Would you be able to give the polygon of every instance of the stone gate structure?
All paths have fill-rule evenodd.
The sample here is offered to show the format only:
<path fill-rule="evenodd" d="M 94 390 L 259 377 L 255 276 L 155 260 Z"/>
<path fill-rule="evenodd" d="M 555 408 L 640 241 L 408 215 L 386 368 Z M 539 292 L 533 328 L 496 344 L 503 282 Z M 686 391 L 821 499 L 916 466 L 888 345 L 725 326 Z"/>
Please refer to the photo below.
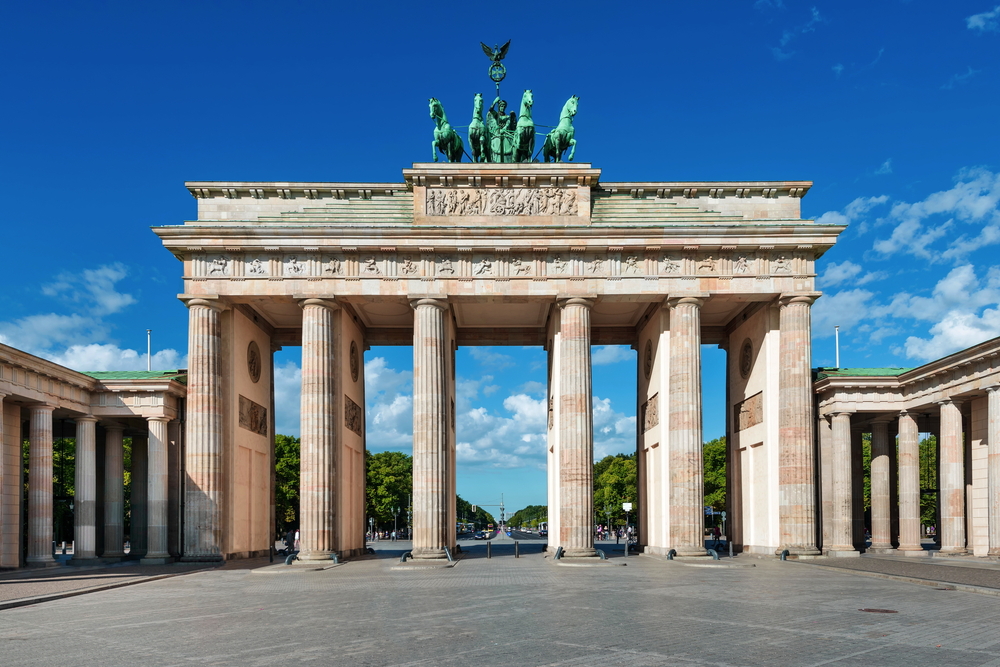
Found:
<path fill-rule="evenodd" d="M 601 182 L 601 171 L 588 164 L 415 164 L 400 183 L 315 183 L 187 182 L 198 203 L 198 218 L 183 225 L 154 228 L 164 245 L 184 264 L 184 299 L 190 311 L 189 369 L 183 542 L 186 559 L 214 559 L 266 552 L 270 544 L 269 459 L 273 429 L 271 353 L 281 346 L 302 345 L 302 557 L 310 560 L 355 554 L 364 548 L 364 351 L 370 344 L 414 346 L 414 558 L 440 558 L 455 541 L 455 351 L 458 345 L 543 345 L 549 354 L 549 545 L 572 557 L 593 557 L 591 344 L 628 344 L 638 349 L 640 532 L 649 552 L 703 556 L 700 345 L 711 342 L 728 350 L 727 395 L 733 476 L 730 493 L 754 497 L 732 516 L 747 551 L 818 554 L 818 518 L 810 359 L 810 306 L 816 297 L 814 264 L 844 229 L 800 219 L 800 202 L 810 182 Z"/>

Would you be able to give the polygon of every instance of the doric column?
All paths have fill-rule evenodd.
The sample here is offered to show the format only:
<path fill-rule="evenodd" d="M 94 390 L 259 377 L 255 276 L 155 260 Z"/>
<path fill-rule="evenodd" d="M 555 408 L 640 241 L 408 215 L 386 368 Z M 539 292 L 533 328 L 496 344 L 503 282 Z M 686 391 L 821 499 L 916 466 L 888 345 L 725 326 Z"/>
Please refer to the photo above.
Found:
<path fill-rule="evenodd" d="M 104 515 L 104 545 L 102 557 L 109 558 L 120 558 L 124 556 L 124 478 L 123 455 L 123 429 L 119 426 L 110 425 L 105 427 Z"/>
<path fill-rule="evenodd" d="M 129 515 L 130 522 L 129 539 L 130 548 L 129 553 L 130 558 L 143 558 L 147 552 L 147 509 L 148 471 L 147 460 L 148 452 L 147 445 L 148 437 L 147 433 L 132 435 L 131 458 L 130 510 Z"/>
<path fill-rule="evenodd" d="M 787 548 L 792 555 L 819 555 L 816 542 L 817 527 L 814 438 L 812 425 L 813 407 L 811 364 L 811 328 L 810 309 L 816 297 L 809 295 L 783 296 L 780 301 L 779 410 L 779 515 L 781 538 L 780 552 Z"/>
<path fill-rule="evenodd" d="M 335 457 L 337 442 L 334 414 L 336 399 L 334 395 L 334 366 L 335 354 L 333 312 L 340 307 L 334 301 L 319 299 L 304 299 L 299 304 L 303 311 L 301 413 L 300 512 L 301 560 L 328 560 L 336 550 L 335 481 Z"/>
<path fill-rule="evenodd" d="M 891 484 L 890 473 L 890 451 L 888 429 L 888 421 L 876 420 L 871 423 L 871 466 L 870 477 L 872 540 L 871 550 L 876 553 L 892 552 L 890 488 Z"/>
<path fill-rule="evenodd" d="M 148 423 L 146 507 L 147 521 L 146 553 L 143 562 L 151 564 L 164 563 L 170 558 L 168 547 L 168 439 L 167 432 L 169 419 L 165 417 L 149 417 Z"/>
<path fill-rule="evenodd" d="M 899 552 L 923 552 L 920 533 L 920 498 L 919 435 L 917 422 L 914 414 L 903 411 L 899 417 L 899 446 L 898 450 L 899 490 L 899 509 L 900 541 Z"/>
<path fill-rule="evenodd" d="M 74 560 L 94 559 L 96 555 L 96 480 L 96 428 L 97 418 L 92 416 L 84 416 L 76 419 L 75 485 L 74 512 L 75 527 Z"/>
<path fill-rule="evenodd" d="M 987 498 L 989 547 L 988 555 L 992 557 L 1000 557 L 1000 386 L 988 387 L 988 463 Z"/>
<path fill-rule="evenodd" d="M 939 463 L 940 485 L 939 499 L 940 507 L 940 517 L 941 553 L 958 554 L 966 553 L 965 498 L 965 470 L 964 441 L 960 403 L 952 398 L 940 402 L 940 429 L 941 433 Z"/>
<path fill-rule="evenodd" d="M 560 416 L 559 433 L 560 463 L 559 475 L 560 501 L 560 534 L 558 544 L 562 546 L 566 557 L 593 557 L 597 555 L 593 542 L 593 428 L 590 312 L 593 305 L 592 299 L 570 298 L 558 302 L 561 309 L 560 322 L 559 395 L 555 398 L 559 403 Z"/>
<path fill-rule="evenodd" d="M 221 304 L 205 299 L 193 299 L 186 302 L 189 309 L 189 343 L 187 405 L 187 431 L 185 465 L 187 477 L 185 487 L 183 561 L 214 561 L 222 559 L 222 458 L 223 454 L 221 364 Z"/>
<path fill-rule="evenodd" d="M 833 448 L 832 454 L 833 464 L 833 543 L 830 548 L 831 555 L 857 555 L 853 540 L 853 507 L 851 425 L 851 412 L 836 412 L 832 414 Z"/>
<path fill-rule="evenodd" d="M 450 502 L 448 497 L 449 479 L 452 472 L 448 470 L 448 439 L 446 365 L 447 344 L 444 318 L 448 308 L 448 301 L 427 298 L 410 301 L 414 309 L 413 432 L 413 558 L 442 558 L 446 556 L 444 549 L 449 543 L 449 531 L 454 531 L 454 521 L 449 521 L 448 512 Z"/>
<path fill-rule="evenodd" d="M 46 566 L 56 564 L 52 553 L 53 527 L 53 456 L 52 417 L 54 406 L 48 405 L 32 405 L 30 409 L 30 425 L 28 525 L 28 552 L 26 561 L 29 566 Z"/>
<path fill-rule="evenodd" d="M 694 297 L 680 297 L 667 300 L 670 309 L 669 366 L 669 427 L 670 504 L 669 515 L 671 544 L 679 556 L 706 556 L 707 552 L 704 547 L 704 503 L 700 344 L 701 323 L 699 310 L 706 299 Z"/>

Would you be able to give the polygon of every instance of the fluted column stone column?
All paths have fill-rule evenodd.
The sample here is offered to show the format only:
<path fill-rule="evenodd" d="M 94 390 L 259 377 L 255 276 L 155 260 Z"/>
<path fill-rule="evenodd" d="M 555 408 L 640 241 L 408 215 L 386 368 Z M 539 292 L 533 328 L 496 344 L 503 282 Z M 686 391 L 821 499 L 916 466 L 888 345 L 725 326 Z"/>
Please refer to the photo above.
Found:
<path fill-rule="evenodd" d="M 300 302 L 303 313 L 302 357 L 300 499 L 300 529 L 301 551 L 298 557 L 303 560 L 328 560 L 336 550 L 335 479 L 335 457 L 337 442 L 335 427 L 334 365 L 335 357 L 333 312 L 340 307 L 332 300 L 306 299 Z"/>
<path fill-rule="evenodd" d="M 704 545 L 704 499 L 700 343 L 701 325 L 700 310 L 705 298 L 681 297 L 667 300 L 670 310 L 669 367 L 669 391 L 670 541 L 678 556 L 707 556 Z"/>
<path fill-rule="evenodd" d="M 793 555 L 816 555 L 820 553 L 816 543 L 817 527 L 815 468 L 815 446 L 813 434 L 813 405 L 811 359 L 811 305 L 816 299 L 810 295 L 783 296 L 780 301 L 779 400 L 779 519 L 781 544 L 778 553 L 786 549 Z"/>
<path fill-rule="evenodd" d="M 222 516 L 223 490 L 222 459 L 223 453 L 221 363 L 221 303 L 201 298 L 188 300 L 189 316 L 189 347 L 187 403 L 187 427 L 185 465 L 186 471 L 184 516 L 184 542 L 182 561 L 222 561 Z"/>
<path fill-rule="evenodd" d="M 894 550 L 892 546 L 891 525 L 890 456 L 888 421 L 876 420 L 871 423 L 871 459 L 870 478 L 872 539 L 871 550 L 875 553 L 890 553 Z"/>
<path fill-rule="evenodd" d="M 851 412 L 835 412 L 832 416 L 833 445 L 832 449 L 833 475 L 833 543 L 830 548 L 829 556 L 856 556 L 860 553 L 855 549 L 853 535 L 853 496 L 852 475 Z"/>
<path fill-rule="evenodd" d="M 911 555 L 924 553 L 921 543 L 920 526 L 920 489 L 919 432 L 915 414 L 904 411 L 899 415 L 899 445 L 898 464 L 900 545 L 898 550 Z"/>
<path fill-rule="evenodd" d="M 123 430 L 121 426 L 109 425 L 105 427 L 104 513 L 104 542 L 102 558 L 120 558 L 124 556 L 124 485 Z"/>
<path fill-rule="evenodd" d="M 170 420 L 165 417 L 152 417 L 148 419 L 147 456 L 146 514 L 147 522 L 146 552 L 143 560 L 143 564 L 160 564 L 168 562 L 170 558 L 168 547 L 168 476 L 169 472 L 168 455 L 168 425 Z"/>
<path fill-rule="evenodd" d="M 92 416 L 85 416 L 76 418 L 75 486 L 74 509 L 74 561 L 88 560 L 96 558 L 96 480 L 96 428 L 97 418 Z"/>
<path fill-rule="evenodd" d="M 590 313 L 594 301 L 582 298 L 570 298 L 558 302 L 561 309 L 559 335 L 559 405 L 560 413 L 559 436 L 560 460 L 559 478 L 560 494 L 560 530 L 559 543 L 563 548 L 564 558 L 588 558 L 597 556 L 593 541 L 593 430 L 591 340 Z"/>
<path fill-rule="evenodd" d="M 988 556 L 1000 559 L 1000 386 L 988 387 L 988 420 L 987 503 L 989 547 Z"/>
<path fill-rule="evenodd" d="M 454 531 L 454 522 L 449 520 L 449 492 L 447 400 L 446 366 L 447 344 L 444 318 L 449 306 L 446 300 L 425 298 L 410 301 L 415 312 L 414 329 L 413 412 L 414 425 L 413 446 L 413 557 L 420 559 L 446 558 L 444 549 L 449 543 L 449 531 Z"/>
<path fill-rule="evenodd" d="M 48 405 L 34 405 L 30 407 L 29 454 L 28 549 L 26 563 L 30 566 L 51 566 L 56 564 L 52 551 L 53 529 L 53 451 L 52 418 L 54 406 Z"/>
<path fill-rule="evenodd" d="M 959 401 L 948 399 L 940 402 L 940 455 L 939 463 L 940 485 L 939 501 L 940 505 L 940 526 L 941 544 L 940 553 L 945 554 L 966 554 L 965 485 L 965 462 L 962 418 Z"/>

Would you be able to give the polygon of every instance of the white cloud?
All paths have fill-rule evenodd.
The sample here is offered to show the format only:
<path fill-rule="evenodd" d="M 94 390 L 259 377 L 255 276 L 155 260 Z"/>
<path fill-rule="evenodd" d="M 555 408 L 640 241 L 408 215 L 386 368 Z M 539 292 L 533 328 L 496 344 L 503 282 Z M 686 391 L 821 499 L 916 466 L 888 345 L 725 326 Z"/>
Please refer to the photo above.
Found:
<path fill-rule="evenodd" d="M 1000 308 L 987 308 L 979 316 L 972 312 L 955 310 L 950 312 L 930 329 L 931 337 L 926 339 L 914 336 L 907 337 L 905 344 L 905 352 L 907 356 L 926 361 L 942 357 L 1000 335 Z"/>
<path fill-rule="evenodd" d="M 412 372 L 400 371 L 390 368 L 383 357 L 376 357 L 365 363 L 365 382 L 367 425 L 367 444 L 370 449 L 377 451 L 388 449 L 407 449 L 412 447 Z"/>
<path fill-rule="evenodd" d="M 42 286 L 43 294 L 66 299 L 72 302 L 88 304 L 93 314 L 98 316 L 116 313 L 137 301 L 132 295 L 119 292 L 116 288 L 116 284 L 125 278 L 129 272 L 120 262 L 82 271 L 79 275 L 64 273 L 57 276 L 56 281 Z"/>
<path fill-rule="evenodd" d="M 816 7 L 810 7 L 811 17 L 806 23 L 784 30 L 780 39 L 778 47 L 772 47 L 771 51 L 776 60 L 782 61 L 791 58 L 796 52 L 785 49 L 789 43 L 799 36 L 815 31 L 815 26 L 824 21 Z"/>
<path fill-rule="evenodd" d="M 989 11 L 973 15 L 966 18 L 967 28 L 971 30 L 977 30 L 981 32 L 1000 30 L 1000 4 Z"/>
<path fill-rule="evenodd" d="M 940 87 L 943 90 L 949 90 L 953 89 L 957 86 L 966 84 L 976 75 L 982 71 L 980 70 L 974 70 L 971 66 L 967 66 L 967 71 L 964 73 L 952 75 L 948 81 Z"/>
<path fill-rule="evenodd" d="M 95 344 L 73 345 L 58 353 L 46 353 L 42 356 L 54 362 L 77 371 L 129 371 L 146 370 L 147 366 L 146 354 L 129 349 L 122 349 L 112 344 Z M 164 349 L 153 354 L 149 364 L 153 370 L 173 370 L 186 368 L 187 359 L 174 349 Z"/>
<path fill-rule="evenodd" d="M 845 225 L 850 225 L 862 220 L 859 233 L 864 233 L 867 229 L 867 222 L 862 219 L 871 210 L 877 206 L 886 203 L 889 199 L 887 195 L 856 198 L 841 211 L 828 211 L 816 219 L 816 224 Z"/>
<path fill-rule="evenodd" d="M 893 173 L 892 162 L 891 158 L 888 158 L 874 173 L 877 175 L 885 175 Z"/>
<path fill-rule="evenodd" d="M 108 334 L 108 326 L 98 319 L 75 314 L 67 315 L 51 313 L 28 316 L 11 322 L 0 322 L 0 342 L 27 352 L 41 356 L 54 346 L 67 346 L 77 344 L 89 344 L 106 338 Z"/>
<path fill-rule="evenodd" d="M 868 318 L 874 293 L 863 289 L 852 289 L 829 295 L 825 295 L 816 301 L 812 309 L 812 329 L 814 338 L 825 338 L 834 334 L 834 326 L 839 326 L 846 331 Z"/>
<path fill-rule="evenodd" d="M 274 370 L 275 428 L 276 432 L 285 435 L 298 436 L 300 432 L 301 394 L 301 367 L 295 362 L 290 360 L 282 364 L 276 364 Z"/>
<path fill-rule="evenodd" d="M 831 68 L 837 78 L 841 78 L 840 77 L 844 69 L 845 69 L 843 64 L 837 63 Z"/>
<path fill-rule="evenodd" d="M 620 345 L 608 345 L 604 346 L 600 346 L 597 350 L 592 352 L 592 365 L 608 365 L 626 361 L 634 362 L 636 358 L 635 352 L 626 346 Z"/>
<path fill-rule="evenodd" d="M 828 264 L 823 274 L 819 277 L 818 281 L 821 286 L 834 286 L 855 278 L 863 270 L 861 266 L 852 262 L 848 259 L 839 264 L 835 263 Z"/>
<path fill-rule="evenodd" d="M 482 365 L 493 370 L 501 370 L 515 365 L 514 359 L 509 355 L 493 351 L 495 348 L 474 346 L 469 349 L 470 355 Z"/>

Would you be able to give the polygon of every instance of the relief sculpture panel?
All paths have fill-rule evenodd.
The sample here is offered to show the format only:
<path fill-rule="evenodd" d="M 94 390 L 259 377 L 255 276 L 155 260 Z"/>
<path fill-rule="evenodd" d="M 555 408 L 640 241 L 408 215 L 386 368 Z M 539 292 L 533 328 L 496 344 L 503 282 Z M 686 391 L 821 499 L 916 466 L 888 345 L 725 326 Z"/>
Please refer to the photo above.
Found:
<path fill-rule="evenodd" d="M 360 436 L 362 435 L 364 418 L 363 412 L 359 405 L 353 401 L 350 397 L 345 394 L 345 426 L 350 430 Z"/>
<path fill-rule="evenodd" d="M 496 216 L 542 215 L 555 216 L 574 216 L 578 214 L 577 193 L 573 188 L 427 188 L 425 211 L 427 216 L 464 216 L 473 215 Z"/>
<path fill-rule="evenodd" d="M 252 432 L 266 436 L 268 432 L 267 409 L 245 397 L 241 395 L 239 397 L 239 426 Z"/>
<path fill-rule="evenodd" d="M 734 421 L 736 424 L 736 430 L 741 431 L 763 422 L 763 406 L 762 393 L 757 393 L 734 406 Z"/>

